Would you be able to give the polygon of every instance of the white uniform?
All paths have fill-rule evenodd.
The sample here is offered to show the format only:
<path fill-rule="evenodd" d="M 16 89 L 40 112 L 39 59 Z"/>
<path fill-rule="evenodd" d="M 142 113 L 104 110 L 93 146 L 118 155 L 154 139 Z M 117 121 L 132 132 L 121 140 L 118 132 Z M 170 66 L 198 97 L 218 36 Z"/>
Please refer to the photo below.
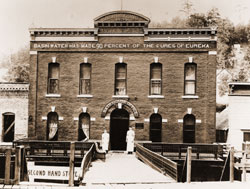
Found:
<path fill-rule="evenodd" d="M 105 132 L 102 134 L 102 150 L 104 151 L 108 151 L 109 143 L 109 133 Z"/>
<path fill-rule="evenodd" d="M 135 132 L 131 129 L 130 128 L 127 132 L 126 139 L 127 144 L 127 148 L 126 151 L 129 152 L 133 152 L 134 150 L 134 144 Z"/>

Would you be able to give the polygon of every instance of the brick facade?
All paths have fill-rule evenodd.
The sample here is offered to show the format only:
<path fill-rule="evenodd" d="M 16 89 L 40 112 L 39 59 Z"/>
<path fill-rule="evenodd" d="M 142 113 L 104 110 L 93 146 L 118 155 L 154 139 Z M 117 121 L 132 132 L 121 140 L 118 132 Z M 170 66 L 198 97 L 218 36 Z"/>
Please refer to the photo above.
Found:
<path fill-rule="evenodd" d="M 10 114 L 14 116 L 14 119 L 10 122 L 14 121 L 14 126 L 13 124 L 14 132 L 14 140 L 16 140 L 23 139 L 28 137 L 28 98 L 29 84 L 11 83 L 0 83 L 0 104 L 1 102 L 0 111 L 0 132 L 0 142 L 4 142 L 4 131 L 8 134 L 7 129 L 4 129 L 4 123 L 5 125 L 4 116 Z M 6 124 L 10 124 L 6 126 L 8 126 L 11 124 L 9 123 Z"/>
<path fill-rule="evenodd" d="M 149 140 L 149 118 L 154 112 L 154 108 L 158 108 L 158 112 L 162 117 L 162 136 L 161 141 L 172 143 L 183 143 L 183 117 L 187 114 L 188 108 L 192 109 L 190 113 L 196 117 L 195 134 L 195 143 L 210 143 L 215 142 L 215 127 L 216 59 L 216 41 L 212 29 L 196 30 L 192 29 L 188 32 L 184 30 L 148 29 L 149 19 L 139 14 L 123 11 L 118 11 L 105 14 L 95 19 L 95 28 L 91 29 L 31 29 L 31 49 L 30 61 L 31 71 L 29 113 L 33 118 L 29 123 L 29 136 L 42 140 L 46 139 L 47 116 L 53 105 L 59 116 L 58 140 L 77 140 L 78 119 L 83 107 L 87 107 L 87 113 L 91 116 L 90 139 L 100 139 L 104 128 L 110 129 L 110 114 L 113 107 L 107 111 L 105 117 L 101 116 L 103 110 L 109 102 L 120 99 L 130 102 L 136 109 L 139 114 L 136 118 L 130 110 L 130 119 L 129 124 L 134 127 L 135 123 L 143 123 L 144 127 L 140 129 L 135 128 L 136 140 Z M 119 62 L 120 57 L 123 57 L 123 62 L 127 64 L 127 96 L 114 96 L 115 64 Z M 48 64 L 52 62 L 52 57 L 56 57 L 56 62 L 60 64 L 59 97 L 52 97 L 47 95 L 48 75 Z M 92 66 L 91 81 L 91 96 L 87 97 L 79 96 L 79 83 L 80 65 L 86 57 Z M 189 62 L 191 56 L 192 61 L 197 64 L 196 94 L 192 96 L 184 96 L 184 65 Z M 154 62 L 154 57 L 158 57 L 158 62 L 162 64 L 162 94 L 158 96 L 150 96 L 150 64 Z M 125 23 L 123 29 L 118 22 L 123 18 L 120 24 Z M 140 22 L 141 26 L 137 26 L 136 22 Z M 175 32 L 174 36 L 171 32 Z"/>

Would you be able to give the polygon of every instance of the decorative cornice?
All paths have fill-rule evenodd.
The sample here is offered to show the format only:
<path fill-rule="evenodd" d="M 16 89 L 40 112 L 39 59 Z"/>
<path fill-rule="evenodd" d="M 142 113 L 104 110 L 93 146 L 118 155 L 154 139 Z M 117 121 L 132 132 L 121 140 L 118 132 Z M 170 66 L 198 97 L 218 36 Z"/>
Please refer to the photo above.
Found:
<path fill-rule="evenodd" d="M 200 36 L 207 35 L 214 35 L 218 32 L 217 31 L 210 28 L 180 28 L 176 29 L 166 28 L 145 28 L 144 31 L 145 35 L 172 35 L 202 35 Z"/>
<path fill-rule="evenodd" d="M 18 91 L 23 92 L 21 91 L 28 92 L 29 90 L 29 84 L 25 83 L 0 83 L 0 92 L 7 92 L 5 91 L 12 92 L 20 92 Z"/>
<path fill-rule="evenodd" d="M 29 31 L 31 36 L 34 37 L 50 37 L 48 36 L 55 37 L 92 37 L 96 35 L 97 35 L 98 29 L 92 28 L 30 28 Z"/>

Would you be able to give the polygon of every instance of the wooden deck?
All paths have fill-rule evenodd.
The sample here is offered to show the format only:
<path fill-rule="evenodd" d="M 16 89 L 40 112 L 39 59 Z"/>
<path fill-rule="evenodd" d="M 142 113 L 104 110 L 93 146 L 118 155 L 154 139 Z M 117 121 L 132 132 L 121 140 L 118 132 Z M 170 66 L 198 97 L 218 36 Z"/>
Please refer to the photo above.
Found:
<path fill-rule="evenodd" d="M 135 157 L 135 154 L 129 155 L 125 153 L 113 153 L 106 154 L 106 161 L 99 160 L 92 162 L 92 166 L 90 167 L 89 171 L 87 171 L 83 181 L 87 185 L 93 185 L 126 184 L 161 184 L 172 183 L 177 182 L 169 176 L 165 176 L 142 162 Z"/>

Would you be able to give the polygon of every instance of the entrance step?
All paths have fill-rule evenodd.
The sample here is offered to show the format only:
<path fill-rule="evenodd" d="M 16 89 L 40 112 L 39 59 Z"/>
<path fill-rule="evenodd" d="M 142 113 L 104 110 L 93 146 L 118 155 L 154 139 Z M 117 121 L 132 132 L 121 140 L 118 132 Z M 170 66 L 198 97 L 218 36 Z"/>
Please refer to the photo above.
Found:
<path fill-rule="evenodd" d="M 112 150 L 107 153 L 121 153 L 125 154 L 127 152 L 123 150 Z"/>
<path fill-rule="evenodd" d="M 42 182 L 30 182 L 22 181 L 24 182 L 20 182 L 18 186 L 20 186 L 20 188 L 30 188 L 28 187 L 33 188 L 49 188 L 47 187 L 54 188 L 61 188 L 66 189 L 64 188 L 68 186 L 68 184 L 62 184 Z M 25 186 L 27 187 L 22 187 Z"/>
<path fill-rule="evenodd" d="M 124 153 L 117 153 L 115 152 L 106 154 L 106 161 L 97 160 L 91 163 L 93 164 L 86 173 L 84 177 L 83 183 L 87 185 L 107 185 L 111 184 L 112 185 L 116 184 L 120 185 L 129 184 L 163 184 L 176 182 L 175 180 L 168 176 L 163 175 L 142 162 L 136 158 L 135 154 L 128 154 Z"/>

